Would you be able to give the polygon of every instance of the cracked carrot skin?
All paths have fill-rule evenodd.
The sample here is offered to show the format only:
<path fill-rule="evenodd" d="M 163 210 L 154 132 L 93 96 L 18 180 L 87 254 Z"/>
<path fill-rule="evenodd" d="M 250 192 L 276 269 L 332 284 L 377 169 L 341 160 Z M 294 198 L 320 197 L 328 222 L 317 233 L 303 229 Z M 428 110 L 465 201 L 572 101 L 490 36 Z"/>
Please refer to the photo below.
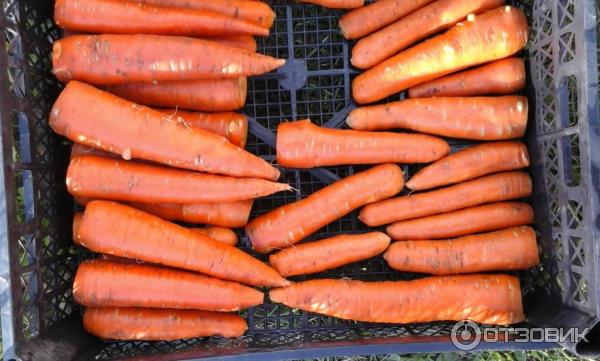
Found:
<path fill-rule="evenodd" d="M 505 140 L 523 137 L 526 129 L 528 116 L 528 103 L 526 97 L 518 96 L 504 96 L 500 97 L 454 97 L 414 98 L 377 105 L 361 107 L 349 112 L 346 122 L 352 129 L 361 130 L 379 130 L 399 128 L 409 129 L 414 131 L 448 137 L 478 140 Z"/>
<path fill-rule="evenodd" d="M 374 102 L 417 85 L 469 67 L 504 58 L 513 55 L 524 47 L 527 41 L 528 29 L 526 16 L 518 9 L 510 6 L 504 6 L 479 15 L 473 15 L 468 17 L 467 21 L 458 24 L 443 34 L 416 45 L 380 63 L 371 69 L 357 76 L 352 83 L 352 93 L 356 102 L 362 104 Z"/>
<path fill-rule="evenodd" d="M 339 9 L 346 9 L 359 8 L 364 5 L 364 0 L 297 0 L 298 2 L 319 5 L 326 8 Z"/>
<path fill-rule="evenodd" d="M 401 221 L 393 223 L 386 228 L 386 233 L 395 241 L 411 240 L 421 240 L 449 238 L 519 226 L 532 224 L 534 219 L 533 209 L 529 204 L 516 202 L 499 202 L 459 210 L 451 212 L 419 218 Z"/>
<path fill-rule="evenodd" d="M 211 311 L 229 312 L 236 311 L 261 304 L 263 300 L 263 294 L 255 289 L 233 282 L 226 281 L 191 272 L 155 266 L 94 259 L 82 262 L 78 267 L 73 285 L 73 296 L 76 303 L 89 307 L 140 307 L 186 309 L 199 309 Z"/>
<path fill-rule="evenodd" d="M 424 240 L 397 242 L 393 243 L 385 253 L 384 258 L 390 267 L 400 271 L 424 273 L 439 275 L 459 274 L 507 270 L 523 270 L 533 267 L 539 263 L 539 258 L 535 232 L 531 227 L 524 226 L 510 228 L 498 231 L 445 240 L 436 240 L 432 241 Z"/>
<path fill-rule="evenodd" d="M 156 162 L 174 167 L 239 177 L 261 178 L 275 180 L 279 177 L 279 171 L 266 161 L 232 144 L 219 135 L 200 129 L 191 129 L 184 124 L 162 113 L 128 101 L 83 83 L 74 81 L 69 83 L 59 96 L 51 111 L 49 123 L 55 132 L 79 143 L 120 155 L 127 160 L 134 158 Z"/>
<path fill-rule="evenodd" d="M 194 232 L 205 235 L 220 242 L 233 246 L 235 246 L 238 242 L 238 238 L 235 232 L 228 228 L 212 226 L 213 227 L 203 227 L 189 228 Z"/>
<path fill-rule="evenodd" d="M 277 162 L 282 166 L 292 168 L 313 168 L 323 166 L 354 164 L 409 163 L 428 163 L 439 159 L 450 153 L 450 147 L 444 140 L 432 136 L 420 134 L 406 134 L 387 132 L 370 132 L 341 129 L 331 129 L 314 125 L 309 119 L 299 121 L 280 123 L 277 130 Z"/>
<path fill-rule="evenodd" d="M 423 190 L 461 182 L 489 174 L 498 172 L 514 170 L 528 167 L 530 163 L 527 147 L 521 142 L 508 141 L 504 142 L 490 142 L 471 146 L 456 152 L 440 160 L 421 169 L 406 183 L 407 187 L 413 190 Z"/>
<path fill-rule="evenodd" d="M 60 82 L 78 80 L 92 84 L 107 85 L 135 82 L 144 82 L 148 83 L 181 80 L 194 80 L 208 78 L 235 78 L 266 73 L 283 65 L 286 61 L 209 41 L 194 38 L 158 35 L 141 35 L 103 34 L 101 35 L 75 35 L 54 42 L 52 57 L 54 74 Z"/>
<path fill-rule="evenodd" d="M 369 204 L 362 209 L 359 215 L 359 219 L 369 226 L 378 226 L 404 220 L 444 213 L 483 204 L 522 198 L 530 196 L 532 192 L 532 182 L 530 176 L 526 173 L 517 171 L 494 174 L 454 185 L 449 187 L 422 193 L 406 195 Z"/>
<path fill-rule="evenodd" d="M 368 322 L 391 323 L 407 323 L 441 321 L 457 321 L 466 319 L 486 324 L 513 324 L 524 320 L 520 286 L 518 278 L 506 275 L 461 275 L 430 277 L 408 281 L 391 281 L 365 282 L 354 280 L 322 279 L 295 283 L 288 287 L 272 289 L 269 293 L 270 299 L 274 302 L 283 304 L 289 307 L 344 319 Z"/>
<path fill-rule="evenodd" d="M 280 273 L 283 277 L 298 275 L 311 274 L 331 269 L 370 258 L 380 254 L 386 250 L 390 243 L 390 239 L 386 234 L 379 232 L 372 232 L 361 234 L 345 234 L 308 243 L 304 243 L 284 249 L 270 256 L 269 259 L 270 265 Z"/>
<path fill-rule="evenodd" d="M 83 326 L 86 331 L 96 336 L 104 339 L 127 340 L 170 341 L 182 339 L 213 336 L 234 337 L 242 336 L 247 329 L 247 322 L 241 317 L 234 314 L 197 310 L 156 309 L 133 307 L 124 308 L 114 307 L 91 307 L 85 309 L 83 317 Z"/>
<path fill-rule="evenodd" d="M 152 215 L 128 206 L 108 201 L 91 201 L 86 207 L 78 232 L 75 237 L 77 243 L 95 252 L 129 258 L 203 273 L 215 277 L 256 286 L 282 286 L 290 284 L 273 269 L 237 248 L 223 243 Z"/>
<path fill-rule="evenodd" d="M 302 200 L 282 206 L 256 218 L 249 222 L 245 229 L 254 249 L 261 253 L 268 253 L 274 250 L 288 247 L 311 235 L 321 228 L 337 219 L 366 204 L 391 197 L 402 190 L 404 183 L 402 170 L 395 164 L 383 164 L 340 180 L 313 193 Z"/>

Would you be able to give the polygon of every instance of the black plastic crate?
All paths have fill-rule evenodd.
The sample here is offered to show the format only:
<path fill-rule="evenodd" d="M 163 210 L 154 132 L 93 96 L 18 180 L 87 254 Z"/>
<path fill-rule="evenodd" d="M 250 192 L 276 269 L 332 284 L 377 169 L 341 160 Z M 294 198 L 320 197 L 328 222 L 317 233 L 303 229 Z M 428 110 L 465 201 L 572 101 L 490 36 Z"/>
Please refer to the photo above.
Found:
<path fill-rule="evenodd" d="M 70 144 L 50 131 L 46 117 L 61 87 L 51 74 L 50 44 L 62 34 L 51 21 L 53 0 L 3 0 L 0 19 L 5 45 L 0 52 L 2 167 L 0 175 L 5 191 L 0 197 L 0 252 L 2 337 L 6 358 L 70 360 L 129 358 L 165 360 L 209 357 L 262 360 L 357 354 L 455 351 L 449 337 L 453 322 L 403 325 L 383 325 L 346 321 L 291 309 L 268 302 L 244 312 L 250 326 L 246 335 L 238 339 L 207 338 L 170 342 L 101 342 L 82 331 L 79 307 L 73 303 L 70 287 L 79 260 L 89 255 L 72 245 L 70 228 L 74 204 L 65 189 L 64 180 Z M 590 327 L 589 343 L 563 345 L 584 354 L 600 352 L 599 306 L 600 228 L 600 124 L 598 112 L 597 17 L 600 7 L 595 0 L 537 0 L 514 2 L 528 13 L 532 30 L 528 48 L 523 54 L 528 60 L 531 117 L 527 138 L 531 154 L 535 193 L 532 197 L 543 264 L 534 270 L 520 273 L 529 323 L 522 326 Z M 273 162 L 276 125 L 282 121 L 309 117 L 316 123 L 331 127 L 343 127 L 346 114 L 354 107 L 350 91 L 350 83 L 357 71 L 349 66 L 350 44 L 343 39 L 336 24 L 342 12 L 309 5 L 275 2 L 277 18 L 269 37 L 258 42 L 260 52 L 290 60 L 279 71 L 250 80 L 245 112 L 253 118 L 247 149 Z M 281 193 L 255 202 L 253 217 L 299 198 L 355 171 L 355 167 L 333 167 L 306 171 L 286 170 L 281 178 L 300 192 Z M 391 270 L 380 257 L 316 275 L 315 277 L 349 277 L 363 280 L 408 279 L 416 276 Z M 354 213 L 322 229 L 314 238 L 366 229 Z M 550 343 L 481 343 L 476 350 L 490 349 L 503 350 L 557 347 Z M 408 178 L 418 166 L 402 167 Z M 242 240 L 242 247 L 249 251 L 246 238 Z M 459 147 L 467 143 L 456 141 L 452 145 Z"/>

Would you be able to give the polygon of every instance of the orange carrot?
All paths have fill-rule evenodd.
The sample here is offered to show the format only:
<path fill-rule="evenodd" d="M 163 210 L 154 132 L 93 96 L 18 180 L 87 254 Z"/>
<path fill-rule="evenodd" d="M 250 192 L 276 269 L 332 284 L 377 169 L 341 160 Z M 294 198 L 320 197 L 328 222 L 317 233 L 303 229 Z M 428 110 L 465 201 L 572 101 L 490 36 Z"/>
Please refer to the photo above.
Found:
<path fill-rule="evenodd" d="M 182 81 L 171 81 L 152 83 L 131 83 L 109 86 L 106 90 L 125 99 L 144 105 L 203 111 L 211 111 L 218 112 L 235 110 L 244 106 L 247 93 L 247 77 L 226 79 L 206 79 Z"/>
<path fill-rule="evenodd" d="M 351 11 L 341 17 L 339 23 L 342 34 L 346 39 L 355 39 L 360 38 L 372 32 L 382 28 L 420 8 L 434 1 L 435 0 L 415 0 L 411 1 L 397 0 L 378 0 L 368 5 Z"/>
<path fill-rule="evenodd" d="M 337 219 L 366 204 L 390 197 L 400 192 L 404 183 L 402 170 L 397 166 L 392 164 L 386 164 L 377 166 L 365 171 L 347 177 L 317 191 L 297 202 L 285 205 L 250 221 L 245 229 L 254 249 L 259 252 L 264 253 L 290 246 L 311 235 L 321 228 Z"/>
<path fill-rule="evenodd" d="M 445 188 L 423 193 L 408 195 L 376 202 L 368 205 L 361 210 L 359 219 L 369 226 L 377 226 L 403 220 L 428 216 L 493 202 L 511 200 L 530 196 L 532 191 L 532 182 L 530 177 L 527 173 L 515 171 L 496 174 L 461 183 Z"/>
<path fill-rule="evenodd" d="M 469 16 L 466 22 L 458 24 L 445 33 L 415 46 L 383 62 L 355 78 L 352 84 L 353 95 L 356 102 L 361 103 L 368 103 L 383 99 L 393 94 L 433 79 L 473 66 L 507 57 L 522 49 L 527 42 L 528 28 L 526 16 L 518 9 L 510 6 L 505 6 L 488 12 L 478 16 Z"/>
<path fill-rule="evenodd" d="M 269 163 L 228 142 L 225 138 L 213 133 L 199 129 L 190 129 L 180 122 L 152 109 L 135 104 L 79 82 L 70 82 L 58 98 L 51 111 L 49 123 L 54 131 L 76 142 L 121 155 L 126 161 L 133 158 L 147 160 L 176 167 L 240 177 L 254 177 L 276 180 L 279 176 L 279 171 Z"/>
<path fill-rule="evenodd" d="M 118 155 L 88 146 L 77 143 L 73 143 L 71 147 L 70 160 L 77 157 L 82 156 L 87 156 L 87 155 L 103 157 L 116 158 L 118 157 Z"/>
<path fill-rule="evenodd" d="M 526 80 L 524 61 L 519 58 L 509 58 L 493 62 L 465 71 L 453 74 L 418 85 L 409 89 L 409 96 L 413 98 L 439 96 L 439 97 L 460 96 L 505 95 L 515 93 L 525 88 Z"/>
<path fill-rule="evenodd" d="M 524 168 L 528 167 L 530 162 L 528 152 L 526 147 L 523 143 L 517 142 L 494 142 L 471 146 L 452 154 L 418 171 L 406 184 L 407 187 L 414 190 L 423 190 L 460 182 L 493 173 Z"/>
<path fill-rule="evenodd" d="M 226 244 L 234 246 L 238 243 L 238 238 L 235 232 L 228 228 L 220 227 L 204 227 L 200 228 L 189 228 L 194 232 L 205 235 L 213 239 Z"/>
<path fill-rule="evenodd" d="M 53 72 L 59 81 L 79 80 L 93 84 L 120 84 L 132 82 L 151 82 L 181 80 L 193 80 L 205 78 L 235 78 L 266 73 L 283 65 L 285 61 L 208 41 L 194 38 L 154 35 L 124 35 L 105 34 L 101 35 L 76 35 L 56 41 L 53 46 Z"/>
<path fill-rule="evenodd" d="M 459 275 L 422 278 L 410 281 L 365 282 L 353 280 L 323 279 L 295 283 L 288 287 L 273 289 L 268 293 L 273 302 L 281 303 L 289 307 L 345 319 L 368 322 L 405 323 L 458 320 L 466 319 L 487 324 L 509 324 L 524 321 L 520 287 L 518 278 L 505 275 Z"/>
<path fill-rule="evenodd" d="M 236 311 L 263 303 L 263 294 L 256 290 L 239 284 L 201 275 L 196 273 L 148 265 L 133 264 L 96 259 L 82 262 L 78 267 L 73 286 L 73 296 L 76 302 L 88 307 L 141 307 L 187 309 L 201 309 L 211 311 Z M 85 228 L 85 217 L 82 225 Z"/>
<path fill-rule="evenodd" d="M 74 196 L 78 197 L 148 203 L 158 203 L 162 202 L 184 204 L 203 202 L 230 202 L 251 199 L 272 194 L 279 191 L 292 189 L 289 185 L 255 178 L 235 178 L 181 170 L 135 162 L 95 156 L 80 156 L 71 160 L 67 173 L 66 183 L 68 191 Z"/>
<path fill-rule="evenodd" d="M 477 233 L 524 225 L 533 223 L 533 210 L 529 204 L 514 202 L 500 202 L 455 211 L 426 217 L 402 221 L 391 224 L 386 229 L 387 234 L 394 240 L 409 240 L 438 239 L 462 236 Z"/>
<path fill-rule="evenodd" d="M 420 132 L 456 138 L 483 140 L 500 140 L 518 138 L 523 136 L 527 125 L 528 109 L 527 98 L 519 96 L 504 96 L 502 97 L 466 97 L 424 98 L 410 99 L 383 104 L 357 108 L 348 115 L 347 123 L 351 128 L 359 130 L 373 130 L 399 128 L 405 128 Z"/>
<path fill-rule="evenodd" d="M 313 4 L 328 8 L 340 9 L 344 9 L 357 8 L 364 6 L 364 0 L 296 0 L 299 2 Z"/>
<path fill-rule="evenodd" d="M 211 336 L 238 337 L 243 335 L 247 328 L 247 322 L 239 315 L 196 310 L 185 310 L 137 308 L 91 307 L 84 310 L 83 323 L 84 328 L 87 332 L 104 339 L 131 340 L 172 340 Z"/>
<path fill-rule="evenodd" d="M 425 163 L 437 160 L 448 154 L 450 149 L 447 143 L 442 139 L 422 134 L 403 134 L 387 132 L 369 132 L 341 129 L 333 129 L 315 126 L 309 119 L 300 121 L 280 123 L 277 132 L 277 161 L 282 166 L 292 168 L 311 168 L 325 166 L 352 164 L 409 163 Z"/>
<path fill-rule="evenodd" d="M 382 253 L 387 249 L 390 243 L 390 238 L 382 232 L 371 232 L 370 233 L 350 235 L 340 235 L 330 238 L 298 245 L 284 249 L 270 256 L 269 261 L 272 267 L 276 269 L 282 276 L 291 276 L 315 273 L 331 269 L 370 258 Z"/>
<path fill-rule="evenodd" d="M 55 0 L 54 20 L 60 27 L 76 31 L 98 33 L 129 34 L 149 34 L 189 36 L 208 35 L 212 36 L 241 34 L 265 36 L 269 34 L 268 29 L 253 23 L 210 11 L 156 6 L 120 0 Z"/>
<path fill-rule="evenodd" d="M 199 272 L 216 277 L 257 286 L 281 286 L 289 283 L 271 268 L 237 248 L 214 240 L 210 238 L 131 207 L 112 202 L 102 201 L 92 201 L 86 207 L 79 231 L 75 236 L 78 243 L 92 251 L 140 260 Z"/>
<path fill-rule="evenodd" d="M 442 275 L 503 270 L 517 270 L 531 268 L 539 263 L 538 251 L 535 231 L 529 227 L 524 226 L 505 229 L 499 231 L 446 240 L 427 241 L 423 240 L 416 241 L 396 242 L 385 252 L 384 257 L 390 267 L 401 271 L 427 273 Z"/>
<path fill-rule="evenodd" d="M 385 60 L 410 46 L 418 41 L 449 27 L 464 19 L 470 14 L 478 14 L 488 10 L 493 9 L 504 4 L 505 0 L 439 0 L 412 13 L 390 25 L 358 41 L 353 48 L 351 61 L 354 66 L 363 69 L 370 68 Z"/>
<path fill-rule="evenodd" d="M 216 42 L 220 44 L 242 49 L 251 52 L 257 52 L 257 45 L 256 41 L 252 36 L 246 35 L 230 35 L 228 36 L 203 37 L 204 41 L 205 40 Z"/>

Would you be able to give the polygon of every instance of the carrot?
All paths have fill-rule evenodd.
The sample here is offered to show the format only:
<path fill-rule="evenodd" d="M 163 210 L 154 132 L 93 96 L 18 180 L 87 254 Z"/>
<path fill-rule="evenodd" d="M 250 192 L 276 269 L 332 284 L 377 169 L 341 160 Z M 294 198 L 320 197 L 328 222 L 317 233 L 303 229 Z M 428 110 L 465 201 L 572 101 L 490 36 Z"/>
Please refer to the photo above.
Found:
<path fill-rule="evenodd" d="M 77 143 L 73 143 L 71 147 L 70 160 L 77 157 L 89 155 L 102 157 L 117 158 L 118 155 L 88 146 Z"/>
<path fill-rule="evenodd" d="M 206 10 L 227 15 L 236 18 L 245 20 L 259 25 L 266 28 L 270 28 L 275 20 L 275 14 L 269 5 L 259 1 L 239 0 L 149 0 L 132 0 L 132 1 L 167 7 L 177 7 L 182 8 Z"/>
<path fill-rule="evenodd" d="M 409 96 L 413 98 L 439 96 L 439 97 L 458 96 L 477 96 L 493 94 L 496 95 L 505 95 L 515 93 L 525 88 L 526 80 L 524 61 L 519 58 L 508 58 L 493 62 L 465 71 L 453 74 L 418 85 L 409 89 Z"/>
<path fill-rule="evenodd" d="M 157 35 L 124 35 L 104 34 L 102 35 L 78 35 L 54 41 L 52 58 L 54 75 L 61 81 L 78 80 L 93 84 L 120 84 L 132 82 L 151 82 L 181 80 L 193 80 L 205 78 L 235 78 L 266 73 L 282 65 L 286 61 L 200 39 Z"/>
<path fill-rule="evenodd" d="M 508 57 L 523 48 L 527 41 L 528 29 L 526 16 L 516 8 L 507 6 L 486 12 L 479 16 L 469 16 L 466 22 L 458 24 L 445 33 L 404 51 L 356 77 L 351 85 L 354 98 L 357 103 L 369 103 L 383 99 L 393 94 L 425 82 L 465 68 Z"/>
<path fill-rule="evenodd" d="M 535 232 L 532 228 L 523 226 L 487 233 L 446 240 L 432 241 L 421 240 L 417 241 L 396 242 L 384 253 L 384 258 L 391 267 L 400 271 L 426 273 L 441 275 L 468 273 L 503 270 L 518 270 L 531 268 L 539 263 L 538 251 Z"/>
<path fill-rule="evenodd" d="M 54 12 L 55 23 L 61 27 L 76 31 L 98 33 L 129 34 L 149 34 L 189 36 L 208 35 L 212 36 L 242 34 L 267 36 L 270 32 L 265 28 L 253 23 L 210 11 L 156 6 L 120 0 L 56 0 Z"/>
<path fill-rule="evenodd" d="M 341 17 L 339 23 L 342 35 L 347 39 L 357 39 L 384 27 L 420 8 L 434 1 L 435 0 L 415 0 L 411 1 L 397 0 L 378 0 L 368 5 L 351 11 Z"/>
<path fill-rule="evenodd" d="M 390 25 L 358 41 L 352 49 L 351 63 L 358 68 L 365 69 L 372 67 L 405 49 L 416 42 L 451 26 L 464 19 L 470 14 L 477 14 L 495 8 L 504 4 L 505 0 L 439 0 L 412 13 Z"/>
<path fill-rule="evenodd" d="M 343 9 L 358 8 L 364 6 L 364 0 L 296 0 L 299 2 L 312 4 L 319 5 L 323 7 L 337 9 Z"/>
<path fill-rule="evenodd" d="M 403 134 L 388 132 L 369 132 L 341 129 L 333 129 L 315 126 L 309 119 L 292 122 L 280 123 L 278 127 L 276 148 L 277 152 L 277 162 L 282 166 L 292 168 L 312 168 L 316 167 L 351 164 L 408 163 L 423 163 L 435 161 L 443 157 L 449 153 L 450 149 L 447 143 L 442 139 L 422 134 Z"/>
<path fill-rule="evenodd" d="M 78 243 L 92 251 L 140 260 L 199 272 L 216 277 L 257 286 L 281 286 L 289 283 L 271 268 L 237 248 L 214 240 L 204 235 L 198 234 L 180 226 L 128 206 L 106 201 L 92 201 L 87 206 L 78 232 L 75 236 Z"/>
<path fill-rule="evenodd" d="M 527 98 L 519 96 L 504 96 L 502 97 L 452 97 L 408 99 L 385 104 L 361 107 L 354 110 L 347 116 L 347 123 L 351 128 L 359 130 L 373 130 L 397 128 L 405 128 L 420 132 L 450 137 L 480 140 L 500 140 L 518 138 L 523 136 L 527 125 L 528 109 Z"/>
<path fill-rule="evenodd" d="M 493 202 L 511 200 L 530 196 L 532 192 L 532 182 L 530 177 L 527 173 L 515 171 L 496 174 L 461 183 L 445 188 L 423 193 L 408 195 L 376 202 L 368 205 L 361 210 L 359 219 L 369 226 L 377 226 L 403 220 L 428 216 Z"/>
<path fill-rule="evenodd" d="M 414 190 L 423 190 L 445 185 L 457 183 L 492 173 L 513 170 L 528 167 L 530 163 L 527 148 L 523 143 L 517 142 L 495 142 L 474 145 L 450 155 L 418 171 L 406 184 L 407 187 Z"/>
<path fill-rule="evenodd" d="M 247 322 L 239 315 L 197 310 L 185 310 L 138 308 L 92 307 L 84 310 L 83 323 L 84 328 L 87 332 L 104 339 L 133 340 L 172 340 L 211 336 L 238 337 L 243 335 L 247 328 Z"/>
<path fill-rule="evenodd" d="M 509 324 L 519 322 L 524 320 L 519 282 L 518 278 L 505 275 L 461 275 L 423 278 L 409 281 L 395 281 L 365 282 L 353 280 L 321 279 L 295 283 L 288 287 L 273 289 L 268 293 L 273 302 L 281 303 L 289 307 L 350 320 L 389 323 L 406 323 L 457 320 L 467 319 L 487 324 Z"/>
<path fill-rule="evenodd" d="M 220 227 L 204 227 L 200 228 L 189 228 L 194 232 L 205 235 L 213 239 L 226 244 L 234 246 L 238 243 L 238 238 L 235 232 L 228 228 Z"/>
<path fill-rule="evenodd" d="M 57 99 L 51 112 L 49 123 L 54 131 L 76 142 L 120 155 L 125 159 L 143 159 L 176 167 L 240 177 L 254 177 L 276 180 L 279 176 L 279 171 L 269 163 L 228 142 L 225 138 L 210 132 L 199 129 L 191 129 L 182 123 L 154 110 L 129 102 L 80 82 L 70 82 Z"/>
<path fill-rule="evenodd" d="M 164 202 L 182 204 L 205 202 L 228 202 L 251 199 L 272 194 L 279 191 L 292 189 L 289 185 L 255 178 L 238 178 L 214 175 L 181 170 L 130 161 L 94 156 L 80 156 L 71 160 L 67 172 L 66 182 L 68 191 L 74 196 L 78 197 L 148 203 L 159 203 Z"/>
<path fill-rule="evenodd" d="M 402 170 L 397 166 L 392 164 L 386 164 L 377 166 L 365 171 L 350 176 L 338 181 L 315 192 L 303 199 L 294 203 L 288 204 L 260 216 L 249 222 L 245 229 L 254 249 L 259 252 L 264 253 L 290 246 L 311 235 L 321 228 L 337 219 L 366 204 L 390 197 L 400 192 L 404 183 Z"/>
<path fill-rule="evenodd" d="M 468 208 L 446 213 L 397 222 L 390 225 L 385 229 L 387 233 L 393 240 L 407 240 L 438 239 L 454 237 L 524 225 L 533 223 L 533 211 L 530 204 L 514 202 L 500 202 Z"/>
<path fill-rule="evenodd" d="M 205 40 L 216 42 L 220 44 L 229 46 L 245 50 L 251 52 L 257 52 L 257 45 L 256 41 L 252 36 L 246 35 L 229 35 L 227 36 L 203 37 L 204 41 Z"/>
<path fill-rule="evenodd" d="M 87 307 L 141 307 L 187 309 L 201 309 L 211 311 L 235 311 L 261 304 L 263 300 L 263 294 L 257 290 L 232 282 L 221 280 L 190 272 L 148 265 L 133 264 L 96 259 L 82 262 L 76 272 L 73 288 L 73 296 L 76 302 Z M 81 227 L 85 227 L 85 217 Z"/>
<path fill-rule="evenodd" d="M 169 81 L 153 83 L 131 83 L 114 85 L 107 88 L 108 91 L 120 97 L 140 104 L 190 110 L 221 112 L 235 110 L 244 106 L 247 93 L 247 77 L 226 79 L 208 79 L 177 81 Z"/>
<path fill-rule="evenodd" d="M 341 235 L 284 249 L 270 256 L 269 261 L 272 267 L 276 269 L 282 276 L 291 276 L 315 273 L 331 269 L 370 258 L 382 253 L 387 249 L 390 243 L 390 238 L 382 232 L 371 232 L 370 233 L 350 235 Z"/>

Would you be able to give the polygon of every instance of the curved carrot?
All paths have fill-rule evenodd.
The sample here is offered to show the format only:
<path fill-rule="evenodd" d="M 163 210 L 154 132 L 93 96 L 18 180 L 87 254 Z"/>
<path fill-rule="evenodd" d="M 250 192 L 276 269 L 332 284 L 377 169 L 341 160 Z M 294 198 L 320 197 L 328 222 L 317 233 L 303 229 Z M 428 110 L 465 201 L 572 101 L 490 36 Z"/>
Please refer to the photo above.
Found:
<path fill-rule="evenodd" d="M 358 41 L 353 48 L 351 62 L 355 66 L 362 69 L 370 68 L 387 59 L 420 40 L 447 28 L 464 19 L 470 14 L 477 14 L 495 8 L 504 4 L 505 0 L 439 0 L 404 17 L 392 24 Z"/>
<path fill-rule="evenodd" d="M 530 163 L 527 148 L 523 143 L 517 142 L 494 142 L 474 145 L 452 154 L 418 171 L 406 184 L 407 187 L 414 190 L 423 190 L 460 182 L 492 173 L 513 170 L 528 167 Z"/>
<path fill-rule="evenodd" d="M 458 24 L 445 33 L 422 43 L 416 45 L 383 62 L 353 79 L 352 90 L 355 101 L 362 104 L 377 101 L 414 86 L 465 68 L 504 58 L 510 56 L 523 48 L 527 42 L 528 28 L 526 16 L 516 8 L 507 6 L 486 12 L 479 16 L 469 16 L 466 22 Z"/>
<path fill-rule="evenodd" d="M 291 276 L 315 273 L 331 269 L 370 258 L 382 253 L 387 249 L 390 243 L 390 238 L 382 232 L 371 232 L 370 233 L 350 235 L 341 235 L 313 242 L 305 243 L 284 249 L 270 256 L 269 261 L 272 267 L 278 271 L 282 276 Z"/>
<path fill-rule="evenodd" d="M 256 290 L 234 282 L 230 282 L 190 272 L 155 266 L 117 262 L 96 259 L 82 262 L 76 272 L 73 288 L 73 296 L 76 302 L 87 307 L 140 307 L 190 309 L 201 309 L 211 311 L 235 311 L 261 304 L 263 300 L 263 294 Z"/>
<path fill-rule="evenodd" d="M 184 124 L 161 113 L 125 100 L 82 83 L 78 82 L 70 82 L 60 95 L 52 108 L 49 123 L 54 131 L 76 142 L 121 155 L 125 159 L 143 159 L 176 167 L 240 177 L 254 177 L 276 180 L 279 176 L 279 171 L 269 163 L 230 143 L 224 138 L 213 133 L 199 129 L 192 130 Z"/>
<path fill-rule="evenodd" d="M 158 106 L 181 109 L 218 112 L 235 110 L 244 107 L 247 93 L 247 77 L 226 79 L 206 79 L 179 81 L 169 81 L 153 83 L 131 83 L 114 85 L 107 88 L 108 91 L 125 99 L 141 104 L 151 106 Z"/>
<path fill-rule="evenodd" d="M 427 273 L 442 275 L 504 270 L 518 270 L 531 268 L 539 263 L 538 251 L 535 231 L 529 227 L 524 226 L 505 229 L 499 231 L 446 240 L 427 241 L 423 240 L 416 241 L 396 242 L 385 252 L 384 257 L 390 267 L 401 271 Z"/>
<path fill-rule="evenodd" d="M 360 212 L 359 219 L 369 226 L 377 226 L 403 220 L 443 213 L 487 203 L 516 199 L 530 196 L 532 191 L 532 182 L 530 176 L 523 172 L 505 172 L 484 177 L 429 192 L 408 195 L 372 203 L 364 207 Z"/>
<path fill-rule="evenodd" d="M 525 66 L 522 58 L 508 58 L 493 62 L 465 71 L 453 74 L 418 85 L 409 89 L 409 97 L 414 98 L 438 96 L 440 97 L 461 96 L 502 95 L 513 94 L 525 88 L 526 82 Z"/>
<path fill-rule="evenodd" d="M 343 129 L 333 129 L 315 126 L 309 119 L 300 121 L 280 123 L 277 130 L 277 162 L 282 166 L 292 168 L 311 168 L 325 166 L 352 164 L 409 163 L 425 163 L 437 160 L 448 154 L 450 149 L 447 143 L 442 139 L 422 134 L 404 134 L 388 132 L 367 132 Z"/>
<path fill-rule="evenodd" d="M 102 35 L 78 35 L 54 41 L 52 56 L 54 75 L 61 81 L 78 80 L 93 84 L 120 84 L 132 82 L 151 82 L 181 80 L 193 80 L 205 78 L 235 78 L 266 73 L 283 65 L 286 61 L 200 39 L 157 35 L 126 35 L 104 34 Z"/>
<path fill-rule="evenodd" d="M 519 282 L 518 278 L 505 275 L 461 275 L 451 276 L 430 277 L 408 281 L 364 282 L 353 280 L 321 279 L 295 283 L 288 287 L 273 289 L 268 293 L 272 301 L 293 308 L 356 321 L 391 323 L 406 323 L 440 321 L 457 321 L 466 319 L 487 324 L 507 324 L 516 323 L 524 320 Z"/>
<path fill-rule="evenodd" d="M 351 11 L 341 17 L 339 23 L 342 35 L 347 39 L 356 39 L 364 36 L 388 25 L 410 13 L 434 1 L 435 0 L 415 0 L 411 1 L 397 0 L 378 0 L 360 8 Z"/>
<path fill-rule="evenodd" d="M 409 240 L 438 239 L 462 236 L 477 233 L 524 225 L 533 223 L 533 210 L 529 204 L 514 202 L 501 202 L 463 209 L 451 212 L 393 223 L 386 228 L 387 233 L 393 240 Z"/>
<path fill-rule="evenodd" d="M 502 97 L 457 97 L 408 99 L 385 104 L 361 107 L 354 110 L 347 116 L 347 123 L 351 128 L 359 130 L 373 130 L 399 128 L 411 129 L 415 131 L 449 137 L 480 140 L 500 140 L 518 138 L 523 136 L 527 125 L 528 109 L 527 98 L 519 96 L 504 96 Z"/>
<path fill-rule="evenodd" d="M 364 6 L 364 0 L 296 0 L 299 2 L 313 4 L 328 8 L 340 9 L 344 9 L 357 8 Z"/>
<path fill-rule="evenodd" d="M 242 49 L 251 52 L 257 52 L 257 43 L 255 39 L 251 36 L 247 35 L 230 35 L 228 36 L 203 37 L 204 41 L 205 40 L 216 42 L 220 44 Z"/>
<path fill-rule="evenodd" d="M 398 166 L 391 164 L 377 166 L 365 171 L 347 177 L 317 191 L 297 202 L 285 205 L 258 217 L 249 222 L 245 229 L 254 249 L 259 252 L 264 253 L 290 246 L 309 236 L 324 226 L 366 204 L 390 197 L 400 192 L 404 183 L 402 170 Z"/>
<path fill-rule="evenodd" d="M 235 246 L 238 242 L 238 238 L 235 232 L 228 228 L 220 227 L 216 227 L 212 227 L 192 228 L 189 229 L 196 233 L 205 235 L 220 242 L 233 246 Z"/>
<path fill-rule="evenodd" d="M 195 271 L 219 278 L 260 286 L 281 286 L 290 283 L 271 268 L 237 248 L 214 240 L 210 238 L 131 207 L 112 202 L 102 201 L 92 201 L 86 207 L 76 239 L 79 244 L 96 252 L 141 260 L 153 263 Z"/>
<path fill-rule="evenodd" d="M 253 23 L 210 11 L 156 6 L 120 0 L 56 0 L 54 11 L 54 20 L 60 27 L 83 32 L 123 34 L 150 34 L 187 36 L 210 35 L 229 35 L 238 34 L 267 36 L 270 32 L 265 28 Z"/>
<path fill-rule="evenodd" d="M 180 339 L 213 336 L 234 337 L 242 336 L 248 327 L 246 321 L 239 315 L 197 310 L 183 310 L 140 308 L 92 307 L 85 309 L 83 317 L 83 326 L 86 331 L 98 337 L 105 339 L 130 340 L 163 340 L 167 341 Z"/>

